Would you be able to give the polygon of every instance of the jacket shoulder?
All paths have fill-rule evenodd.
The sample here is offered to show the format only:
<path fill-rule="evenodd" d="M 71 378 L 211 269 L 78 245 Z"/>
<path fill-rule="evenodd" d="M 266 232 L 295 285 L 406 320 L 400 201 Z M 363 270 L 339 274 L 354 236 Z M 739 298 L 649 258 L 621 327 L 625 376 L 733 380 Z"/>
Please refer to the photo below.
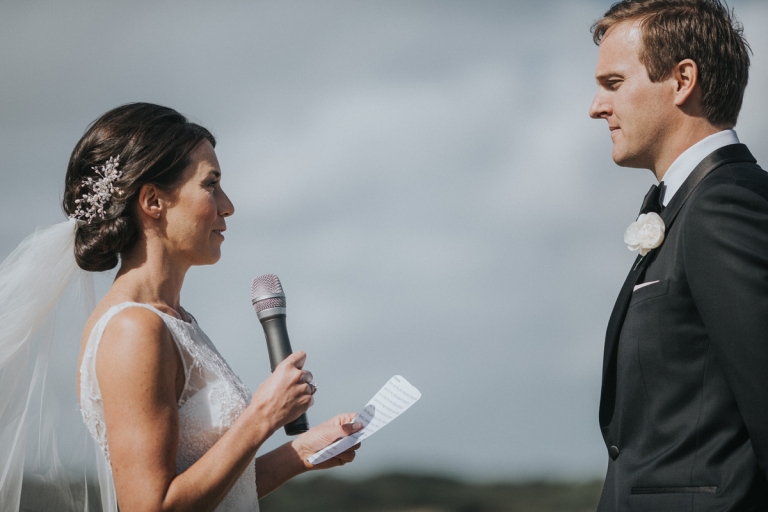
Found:
<path fill-rule="evenodd" d="M 690 207 L 702 201 L 712 201 L 721 202 L 725 200 L 748 199 L 758 200 L 761 198 L 768 201 L 768 173 L 755 163 L 747 162 L 739 162 L 725 164 L 712 171 L 698 186 L 688 201 Z"/>

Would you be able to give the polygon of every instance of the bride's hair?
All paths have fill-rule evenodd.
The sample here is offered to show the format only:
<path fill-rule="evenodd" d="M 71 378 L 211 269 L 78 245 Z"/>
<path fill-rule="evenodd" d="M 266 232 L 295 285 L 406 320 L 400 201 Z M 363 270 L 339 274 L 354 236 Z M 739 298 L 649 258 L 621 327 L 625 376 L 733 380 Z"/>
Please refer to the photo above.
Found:
<path fill-rule="evenodd" d="M 168 191 L 179 184 L 182 173 L 190 163 L 189 153 L 202 141 L 207 140 L 215 147 L 215 138 L 207 129 L 188 120 L 174 109 L 147 103 L 131 103 L 110 110 L 92 124 L 74 148 L 67 168 L 63 206 L 66 213 L 71 216 L 78 209 L 75 200 L 93 192 L 84 182 L 86 178 L 100 179 L 93 167 L 100 168 L 112 157 L 119 156 L 119 171 L 123 174 L 113 185 L 119 189 L 104 208 L 104 219 L 97 215 L 90 223 L 81 223 L 77 229 L 75 241 L 75 255 L 77 263 L 83 270 L 100 271 L 112 269 L 117 265 L 119 254 L 129 251 L 140 237 L 133 206 L 142 185 L 151 184 Z"/>

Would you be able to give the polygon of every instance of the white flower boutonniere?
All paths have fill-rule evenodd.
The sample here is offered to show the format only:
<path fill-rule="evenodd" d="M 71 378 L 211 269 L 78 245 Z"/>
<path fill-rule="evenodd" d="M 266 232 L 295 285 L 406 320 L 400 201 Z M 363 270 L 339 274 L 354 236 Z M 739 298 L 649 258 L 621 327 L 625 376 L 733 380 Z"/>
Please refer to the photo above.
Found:
<path fill-rule="evenodd" d="M 627 229 L 624 235 L 624 240 L 628 245 L 629 250 L 634 251 L 639 250 L 640 255 L 644 256 L 653 249 L 659 247 L 665 239 L 665 224 L 657 213 L 651 212 L 646 214 L 641 214 L 636 221 L 631 224 Z"/>

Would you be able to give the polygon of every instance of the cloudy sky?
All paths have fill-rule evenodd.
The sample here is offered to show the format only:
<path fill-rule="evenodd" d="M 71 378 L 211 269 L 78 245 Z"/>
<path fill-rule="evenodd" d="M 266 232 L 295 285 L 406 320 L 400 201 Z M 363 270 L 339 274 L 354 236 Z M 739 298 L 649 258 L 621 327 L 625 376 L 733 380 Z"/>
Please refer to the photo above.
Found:
<path fill-rule="evenodd" d="M 588 118 L 597 52 L 588 28 L 612 2 L 605 0 L 520 1 L 248 2 L 0 2 L 0 257 L 5 257 L 34 227 L 64 220 L 59 206 L 68 155 L 90 122 L 108 109 L 130 101 L 148 101 L 171 106 L 210 128 L 217 137 L 224 187 L 236 206 L 219 264 L 190 271 L 181 298 L 248 386 L 254 389 L 270 372 L 261 329 L 250 305 L 249 280 L 265 272 L 279 275 L 288 294 L 289 326 L 294 348 L 305 350 L 320 390 L 309 418 L 314 424 L 339 412 L 359 410 L 389 377 L 400 373 L 422 391 L 424 397 L 411 410 L 365 444 L 356 463 L 336 473 L 350 476 L 392 469 L 435 471 L 472 478 L 601 475 L 607 460 L 597 424 L 603 336 L 613 302 L 633 258 L 621 239 L 653 178 L 649 171 L 618 168 L 612 163 L 607 125 Z M 768 2 L 732 0 L 754 52 L 751 79 L 737 133 L 764 166 L 768 159 L 768 31 Z M 268 447 L 286 441 L 281 431 Z"/>

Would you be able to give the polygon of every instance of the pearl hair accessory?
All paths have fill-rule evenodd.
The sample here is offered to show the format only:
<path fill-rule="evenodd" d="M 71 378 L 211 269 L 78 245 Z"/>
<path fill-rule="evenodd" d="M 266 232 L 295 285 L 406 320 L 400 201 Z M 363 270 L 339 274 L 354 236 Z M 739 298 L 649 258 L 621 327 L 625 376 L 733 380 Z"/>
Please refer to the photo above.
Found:
<path fill-rule="evenodd" d="M 118 171 L 120 155 L 115 157 L 110 157 L 108 161 L 100 169 L 96 166 L 91 168 L 102 178 L 95 180 L 91 177 L 83 179 L 82 185 L 90 187 L 91 194 L 83 194 L 81 198 L 74 201 L 77 207 L 74 213 L 69 217 L 80 220 L 87 219 L 88 225 L 97 215 L 103 219 L 105 218 L 104 207 L 111 200 L 114 193 L 120 195 L 121 190 L 112 184 L 122 177 L 122 172 Z M 88 206 L 87 209 L 83 209 L 84 204 Z"/>

